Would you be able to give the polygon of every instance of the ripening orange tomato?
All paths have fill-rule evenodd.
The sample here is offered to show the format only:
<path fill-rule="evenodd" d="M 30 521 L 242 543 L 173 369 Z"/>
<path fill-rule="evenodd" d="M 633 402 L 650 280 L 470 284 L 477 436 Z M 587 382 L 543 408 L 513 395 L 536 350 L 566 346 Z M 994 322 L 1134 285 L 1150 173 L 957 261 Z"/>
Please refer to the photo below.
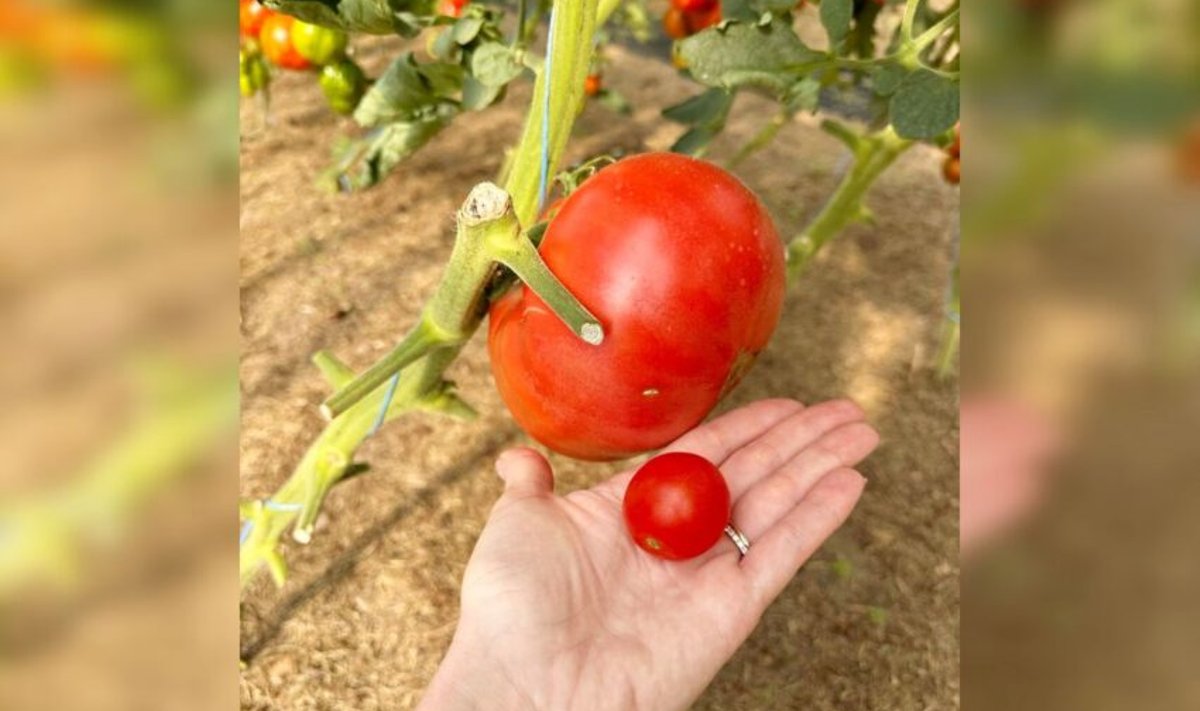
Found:
<path fill-rule="evenodd" d="M 312 63 L 297 51 L 292 40 L 291 31 L 295 21 L 290 15 L 276 14 L 266 19 L 263 25 L 260 36 L 263 55 L 274 64 L 282 68 L 296 70 L 302 70 L 312 68 Z"/>

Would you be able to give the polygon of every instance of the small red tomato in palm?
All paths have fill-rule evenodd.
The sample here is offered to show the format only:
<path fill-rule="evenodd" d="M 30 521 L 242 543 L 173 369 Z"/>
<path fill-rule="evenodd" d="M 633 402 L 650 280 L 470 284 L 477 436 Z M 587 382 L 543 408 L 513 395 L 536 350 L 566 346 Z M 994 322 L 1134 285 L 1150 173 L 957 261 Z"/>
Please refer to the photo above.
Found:
<path fill-rule="evenodd" d="M 469 0 L 439 0 L 436 11 L 440 15 L 455 18 L 461 17 L 464 9 L 469 4 Z"/>
<path fill-rule="evenodd" d="M 684 12 L 684 16 L 689 35 L 698 33 L 721 22 L 722 17 L 720 4 L 716 3 L 709 10 L 689 11 Z"/>
<path fill-rule="evenodd" d="M 664 15 L 662 21 L 664 32 L 669 38 L 676 39 L 682 39 L 690 35 L 683 12 L 671 6 Z"/>
<path fill-rule="evenodd" d="M 260 36 L 263 55 L 274 64 L 282 68 L 296 70 L 302 70 L 312 68 L 312 63 L 297 51 L 292 40 L 291 30 L 296 20 L 290 16 L 276 13 L 264 22 Z"/>
<path fill-rule="evenodd" d="M 240 0 L 239 9 L 239 29 L 241 36 L 249 38 L 257 38 L 260 34 L 265 21 L 276 13 L 262 5 L 258 0 Z"/>
<path fill-rule="evenodd" d="M 659 455 L 646 462 L 631 479 L 623 500 L 623 512 L 627 528 L 637 545 L 655 556 L 670 560 L 682 560 L 695 557 L 707 551 L 719 541 L 730 518 L 731 498 L 727 484 L 717 467 L 702 457 L 690 453 L 676 452 Z"/>
<path fill-rule="evenodd" d="M 600 74 L 590 74 L 586 77 L 584 86 L 585 94 L 590 97 L 594 97 L 599 93 L 602 87 L 602 80 Z"/>
<path fill-rule="evenodd" d="M 764 207 L 733 175 L 710 163 L 671 153 L 648 153 L 622 160 L 593 175 L 568 197 L 548 227 L 538 249 L 550 270 L 602 323 L 605 339 L 597 346 L 582 341 L 528 286 L 520 285 L 497 300 L 490 311 L 489 352 L 495 382 L 514 419 L 533 437 L 557 452 L 585 460 L 617 459 L 661 447 L 698 424 L 741 378 L 770 339 L 780 315 L 784 292 L 784 247 Z"/>
<path fill-rule="evenodd" d="M 685 12 L 709 12 L 719 4 L 719 0 L 671 0 L 671 6 Z"/>

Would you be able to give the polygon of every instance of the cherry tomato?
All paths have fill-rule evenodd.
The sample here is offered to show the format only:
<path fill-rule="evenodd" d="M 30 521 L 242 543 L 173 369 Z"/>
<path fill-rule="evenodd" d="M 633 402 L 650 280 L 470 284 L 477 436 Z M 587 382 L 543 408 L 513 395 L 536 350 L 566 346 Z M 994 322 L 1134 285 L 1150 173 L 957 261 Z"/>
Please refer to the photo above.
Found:
<path fill-rule="evenodd" d="M 959 184 L 960 180 L 960 159 L 952 156 L 947 156 L 943 163 L 943 175 L 946 181 L 955 185 Z"/>
<path fill-rule="evenodd" d="M 719 4 L 719 0 L 671 0 L 671 6 L 685 12 L 709 12 Z"/>
<path fill-rule="evenodd" d="M 267 19 L 276 14 L 256 0 L 240 0 L 239 7 L 239 29 L 241 36 L 249 38 L 256 38 L 260 35 L 263 25 Z"/>
<path fill-rule="evenodd" d="M 628 158 L 601 170 L 569 196 L 547 228 L 539 249 L 550 270 L 601 321 L 606 337 L 598 347 L 581 341 L 528 286 L 520 285 L 496 301 L 490 311 L 489 348 L 494 381 L 514 418 L 528 433 L 553 450 L 581 459 L 618 459 L 662 446 L 698 424 L 739 380 L 771 337 L 779 318 L 784 292 L 784 247 L 766 211 L 753 194 L 732 175 L 712 164 L 672 153 L 650 153 Z"/>
<path fill-rule="evenodd" d="M 586 77 L 584 86 L 585 94 L 590 97 L 596 96 L 600 91 L 602 87 L 602 77 L 598 74 L 590 74 Z"/>
<path fill-rule="evenodd" d="M 637 545 L 655 556 L 670 560 L 689 559 L 706 552 L 718 542 L 730 518 L 731 496 L 727 485 L 718 468 L 702 457 L 690 453 L 674 452 L 656 456 L 644 464 L 631 479 L 623 500 L 623 512 L 627 528 Z"/>
<path fill-rule="evenodd" d="M 436 10 L 437 14 L 449 17 L 456 18 L 461 17 L 464 9 L 469 4 L 469 0 L 439 0 Z"/>
<path fill-rule="evenodd" d="M 298 20 L 293 23 L 291 31 L 292 42 L 297 52 L 304 58 L 316 65 L 322 66 L 332 63 L 344 55 L 349 39 L 347 33 L 340 30 L 307 23 Z"/>
<path fill-rule="evenodd" d="M 664 32 L 669 38 L 676 39 L 682 39 L 690 35 L 683 12 L 674 7 L 670 7 L 664 15 L 662 21 Z"/>
<path fill-rule="evenodd" d="M 956 125 L 954 131 L 954 140 L 947 149 L 947 154 L 955 158 L 960 158 L 961 142 L 961 134 L 959 125 Z"/>
<path fill-rule="evenodd" d="M 296 20 L 290 16 L 276 13 L 264 22 L 260 36 L 260 41 L 264 56 L 273 63 L 282 68 L 297 70 L 309 69 L 313 66 L 308 60 L 297 52 L 292 40 L 291 30 Z"/>
<path fill-rule="evenodd" d="M 331 109 L 340 114 L 348 115 L 353 113 L 366 89 L 367 79 L 360 67 L 348 58 L 325 66 L 321 71 L 318 82 Z"/>

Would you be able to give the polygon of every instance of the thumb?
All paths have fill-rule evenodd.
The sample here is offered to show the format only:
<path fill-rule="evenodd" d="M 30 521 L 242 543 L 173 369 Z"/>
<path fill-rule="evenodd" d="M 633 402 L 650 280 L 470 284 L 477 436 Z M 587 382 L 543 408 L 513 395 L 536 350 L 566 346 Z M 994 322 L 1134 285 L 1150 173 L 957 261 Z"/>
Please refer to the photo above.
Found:
<path fill-rule="evenodd" d="M 550 465 L 542 455 L 535 450 L 523 447 L 506 450 L 496 460 L 495 467 L 498 474 L 505 483 L 504 496 L 509 497 L 521 498 L 552 494 L 554 485 L 553 474 Z"/>

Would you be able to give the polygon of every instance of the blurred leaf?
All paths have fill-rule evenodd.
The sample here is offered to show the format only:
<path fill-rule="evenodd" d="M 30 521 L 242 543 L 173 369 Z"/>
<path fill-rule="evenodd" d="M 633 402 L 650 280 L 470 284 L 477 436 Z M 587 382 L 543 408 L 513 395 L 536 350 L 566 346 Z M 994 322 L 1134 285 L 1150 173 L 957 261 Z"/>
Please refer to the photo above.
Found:
<path fill-rule="evenodd" d="M 897 133 L 903 137 L 913 139 L 925 139 L 934 137 L 948 130 L 959 120 L 959 98 L 958 81 L 935 73 L 926 69 L 920 69 L 908 76 L 897 89 L 890 102 L 890 119 Z"/>
<path fill-rule="evenodd" d="M 461 45 L 465 46 L 474 40 L 479 34 L 484 25 L 483 19 L 478 17 L 464 17 L 456 22 L 451 31 L 452 36 L 454 41 Z"/>
<path fill-rule="evenodd" d="M 490 42 L 480 46 L 473 54 L 471 60 L 471 72 L 477 80 L 486 86 L 501 87 L 514 79 L 524 71 L 524 67 L 519 61 L 515 51 L 509 46 L 496 42 Z"/>
<path fill-rule="evenodd" d="M 830 38 L 830 48 L 836 48 L 850 31 L 850 24 L 853 17 L 854 4 L 853 0 L 822 0 L 819 6 L 820 20 Z"/>
<path fill-rule="evenodd" d="M 615 112 L 622 114 L 629 114 L 632 110 L 631 106 L 627 99 L 621 94 L 615 91 L 608 89 L 604 89 L 598 94 L 596 98 L 602 105 Z"/>
<path fill-rule="evenodd" d="M 755 25 L 732 22 L 721 27 L 709 29 L 681 42 L 680 51 L 692 74 L 699 82 L 709 86 L 729 88 L 751 85 L 767 88 L 778 95 L 784 95 L 793 83 L 815 65 L 824 61 L 825 55 L 806 47 L 789 25 L 776 19 L 766 24 Z"/>

